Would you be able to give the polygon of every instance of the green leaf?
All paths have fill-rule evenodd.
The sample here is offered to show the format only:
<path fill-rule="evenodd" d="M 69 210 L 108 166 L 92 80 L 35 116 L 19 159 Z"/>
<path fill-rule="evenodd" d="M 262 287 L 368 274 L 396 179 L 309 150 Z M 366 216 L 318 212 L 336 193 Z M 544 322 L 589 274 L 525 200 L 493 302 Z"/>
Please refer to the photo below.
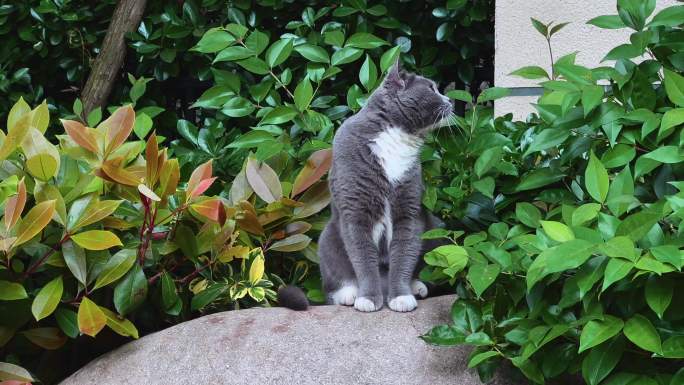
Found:
<path fill-rule="evenodd" d="M 85 252 L 81 247 L 69 240 L 62 244 L 62 254 L 68 268 L 72 274 L 79 282 L 85 286 L 87 278 L 87 271 L 86 256 Z"/>
<path fill-rule="evenodd" d="M 641 47 L 636 46 L 632 44 L 623 44 L 614 48 L 606 54 L 606 56 L 601 61 L 614 60 L 629 59 L 637 57 L 642 55 L 644 51 Z"/>
<path fill-rule="evenodd" d="M 66 309 L 62 308 L 58 308 L 55 313 L 55 319 L 60 328 L 65 334 L 71 338 L 77 338 L 80 332 L 78 326 L 77 313 L 71 310 Z"/>
<path fill-rule="evenodd" d="M 355 61 L 361 57 L 363 53 L 363 50 L 357 48 L 351 47 L 345 47 L 333 53 L 331 60 L 331 64 L 334 66 L 342 65 L 343 64 L 347 64 Z"/>
<path fill-rule="evenodd" d="M 656 353 L 662 354 L 662 349 L 660 336 L 655 328 L 647 318 L 640 314 L 636 314 L 630 319 L 626 323 L 623 331 L 626 337 L 636 345 L 645 350 Z"/>
<path fill-rule="evenodd" d="M 205 33 L 200 40 L 191 50 L 203 53 L 215 53 L 227 47 L 235 41 L 235 38 L 229 33 L 218 28 L 212 28 Z"/>
<path fill-rule="evenodd" d="M 207 305 L 212 302 L 225 292 L 228 288 L 228 286 L 224 284 L 215 284 L 208 287 L 204 290 L 194 295 L 191 301 L 191 310 L 194 311 L 199 310 L 203 308 Z"/>
<path fill-rule="evenodd" d="M 263 52 L 268 46 L 269 40 L 268 35 L 258 30 L 253 30 L 250 34 L 245 41 L 245 45 L 257 56 Z"/>
<path fill-rule="evenodd" d="M 631 215 L 620 223 L 616 231 L 616 236 L 626 236 L 635 242 L 641 240 L 661 218 L 661 215 L 656 212 L 648 210 L 645 210 L 638 213 Z"/>
<path fill-rule="evenodd" d="M 281 39 L 274 42 L 268 49 L 265 56 L 267 65 L 272 68 L 280 64 L 286 60 L 290 55 L 293 49 L 293 39 Z"/>
<path fill-rule="evenodd" d="M 684 359 L 684 336 L 673 336 L 664 341 L 662 346 L 663 350 L 663 355 L 668 358 L 673 358 Z M 684 379 L 684 368 L 678 372 L 681 379 Z M 675 383 L 673 379 L 672 385 L 680 385 L 684 382 L 676 382 Z"/>
<path fill-rule="evenodd" d="M 255 106 L 248 100 L 240 96 L 235 96 L 226 102 L 223 106 L 221 110 L 222 113 L 230 117 L 241 117 L 250 115 L 255 109 Z"/>
<path fill-rule="evenodd" d="M 664 9 L 654 16 L 650 23 L 648 23 L 648 27 L 655 27 L 659 26 L 676 27 L 680 26 L 684 24 L 684 4 L 679 6 L 671 6 Z"/>
<path fill-rule="evenodd" d="M 452 90 L 447 92 L 445 96 L 449 97 L 450 99 L 463 101 L 463 102 L 467 103 L 471 103 L 473 102 L 473 98 L 471 94 L 467 91 L 463 90 Z"/>
<path fill-rule="evenodd" d="M 381 73 L 385 73 L 400 57 L 400 49 L 399 45 L 389 49 L 381 56 L 380 63 L 380 69 Z"/>
<path fill-rule="evenodd" d="M 172 277 L 168 272 L 164 272 L 161 277 L 160 281 L 162 298 L 162 304 L 165 311 L 168 312 L 174 309 L 179 301 L 181 301 L 176 289 L 176 286 Z"/>
<path fill-rule="evenodd" d="M 273 125 L 282 124 L 291 121 L 299 113 L 291 107 L 285 106 L 277 106 L 266 114 L 259 123 L 260 126 L 265 125 Z"/>
<path fill-rule="evenodd" d="M 604 16 L 599 16 L 588 21 L 587 24 L 593 25 L 605 29 L 617 29 L 626 28 L 626 26 L 623 22 L 618 15 L 602 15 Z"/>
<path fill-rule="evenodd" d="M 545 150 L 556 147 L 563 143 L 570 135 L 570 132 L 566 129 L 560 129 L 546 128 L 534 137 L 534 140 L 527 149 L 523 155 L 526 156 L 535 152 Z"/>
<path fill-rule="evenodd" d="M 35 380 L 28 371 L 21 367 L 13 364 L 4 362 L 0 362 L 0 381 L 8 381 L 9 385 L 13 383 L 12 381 L 17 381 L 21 383 L 29 383 L 35 381 Z"/>
<path fill-rule="evenodd" d="M 609 188 L 609 180 L 607 172 L 605 168 L 601 162 L 592 151 L 590 154 L 590 158 L 585 173 L 585 185 L 590 196 L 599 203 L 603 203 L 607 196 Z"/>
<path fill-rule="evenodd" d="M 601 208 L 601 205 L 596 203 L 589 203 L 581 206 L 574 210 L 572 214 L 572 226 L 581 226 L 588 222 L 589 222 L 596 218 Z"/>
<path fill-rule="evenodd" d="M 451 346 L 459 344 L 465 342 L 465 334 L 453 327 L 448 325 L 439 325 L 430 330 L 427 334 L 421 336 L 421 339 L 428 343 L 433 345 L 444 346 Z"/>
<path fill-rule="evenodd" d="M 684 108 L 677 108 L 666 111 L 663 116 L 661 122 L 661 126 L 659 130 L 659 134 L 666 132 L 672 128 L 684 123 Z M 678 159 L 682 159 L 680 156 Z M 670 161 L 665 163 L 671 163 Z"/>
<path fill-rule="evenodd" d="M 91 291 L 105 286 L 117 280 L 127 273 L 131 267 L 132 267 L 136 260 L 137 251 L 134 249 L 122 249 L 111 257 L 107 262 L 97 279 L 95 285 Z"/>
<path fill-rule="evenodd" d="M 444 245 L 446 246 L 441 246 L 427 253 L 424 258 L 426 263 L 432 266 L 436 266 L 444 268 L 444 273 L 451 277 L 464 269 L 468 262 L 468 256 L 467 252 L 463 247 L 455 245 Z"/>
<path fill-rule="evenodd" d="M 549 168 L 541 168 L 526 174 L 520 178 L 520 181 L 515 188 L 516 193 L 517 192 L 525 191 L 539 188 L 555 182 L 566 176 Z"/>
<path fill-rule="evenodd" d="M 240 46 L 231 46 L 220 51 L 216 56 L 213 62 L 214 63 L 226 61 L 234 61 L 238 60 L 245 59 L 254 55 L 253 51 L 247 48 Z"/>
<path fill-rule="evenodd" d="M 681 75 L 666 68 L 664 68 L 664 83 L 667 95 L 672 102 L 676 105 L 680 107 L 684 107 L 684 76 Z"/>
<path fill-rule="evenodd" d="M 480 104 L 484 103 L 488 101 L 492 101 L 509 96 L 511 92 L 510 88 L 496 87 L 492 87 L 487 89 L 486 89 L 479 95 L 477 99 L 477 103 Z"/>
<path fill-rule="evenodd" d="M 313 88 L 308 78 L 304 78 L 296 87 L 294 93 L 294 101 L 296 106 L 299 111 L 305 111 L 309 106 L 313 97 Z"/>
<path fill-rule="evenodd" d="M 487 149 L 480 155 L 476 161 L 474 166 L 474 170 L 478 178 L 480 178 L 490 170 L 494 165 L 502 160 L 503 148 L 498 146 Z"/>
<path fill-rule="evenodd" d="M 516 76 L 527 79 L 550 79 L 550 78 L 546 70 L 538 66 L 526 66 L 512 72 L 508 75 Z"/>
<path fill-rule="evenodd" d="M 543 23 L 535 18 L 531 18 L 531 21 L 533 26 L 542 36 L 547 37 L 549 36 L 548 26 Z"/>
<path fill-rule="evenodd" d="M 575 236 L 572 230 L 566 225 L 560 222 L 552 221 L 540 221 L 541 224 L 546 234 L 552 239 L 558 242 L 566 242 L 575 239 Z"/>
<path fill-rule="evenodd" d="M 604 91 L 603 87 L 595 85 L 587 85 L 582 88 L 582 94 L 581 99 L 585 117 L 589 115 L 602 101 L 604 96 Z"/>
<path fill-rule="evenodd" d="M 114 290 L 114 295 L 113 299 L 114 305 L 118 313 L 123 316 L 132 312 L 143 303 L 147 296 L 148 288 L 148 281 L 142 269 L 139 264 L 135 264 L 117 284 Z"/>
<path fill-rule="evenodd" d="M 529 227 L 536 228 L 539 226 L 541 218 L 541 214 L 538 208 L 530 203 L 526 202 L 520 202 L 516 204 L 516 216 L 520 222 L 524 224 Z"/>
<path fill-rule="evenodd" d="M 647 281 L 645 288 L 645 296 L 648 306 L 662 319 L 665 312 L 670 305 L 673 297 L 674 289 L 674 283 L 671 279 L 662 278 L 652 275 Z"/>
<path fill-rule="evenodd" d="M 531 290 L 534 284 L 549 274 L 555 273 L 577 268 L 583 264 L 590 258 L 596 247 L 593 243 L 580 239 L 574 239 L 551 248 L 544 250 L 533 262 L 528 269 L 527 278 L 527 284 L 528 290 Z"/>
<path fill-rule="evenodd" d="M 379 47 L 385 45 L 389 45 L 386 41 L 370 33 L 362 32 L 357 32 L 348 38 L 345 44 L 345 48 L 350 47 L 365 49 L 371 49 Z"/>
<path fill-rule="evenodd" d="M 467 276 L 467 278 L 476 294 L 479 298 L 485 290 L 495 281 L 500 272 L 500 267 L 496 264 L 475 264 L 470 267 Z"/>
<path fill-rule="evenodd" d="M 269 66 L 263 60 L 256 57 L 250 57 L 243 60 L 238 61 L 237 64 L 249 71 L 256 74 L 261 75 L 265 75 L 269 73 Z"/>
<path fill-rule="evenodd" d="M 633 262 L 622 260 L 624 259 L 611 258 L 606 266 L 604 274 L 604 279 L 601 290 L 602 292 L 614 283 L 626 277 L 631 271 L 634 266 Z"/>
<path fill-rule="evenodd" d="M 602 343 L 615 336 L 622 330 L 624 323 L 621 319 L 608 315 L 604 315 L 603 319 L 592 320 L 587 323 L 582 330 L 582 333 L 580 337 L 580 344 L 578 353 L 582 353 L 584 351 Z"/>
<path fill-rule="evenodd" d="M 597 385 L 610 374 L 620 361 L 626 346 L 625 339 L 619 336 L 609 341 L 608 341 L 593 349 L 584 359 L 582 363 L 582 375 L 585 381 L 590 385 Z"/>
<path fill-rule="evenodd" d="M 18 283 L 0 280 L 0 300 L 7 301 L 23 299 L 28 297 L 27 293 L 22 285 Z"/>
<path fill-rule="evenodd" d="M 468 368 L 473 368 L 477 366 L 481 363 L 486 361 L 490 358 L 501 355 L 496 351 L 488 351 L 483 353 L 479 353 L 471 357 L 468 363 Z"/>
<path fill-rule="evenodd" d="M 38 292 L 32 304 L 31 309 L 34 318 L 38 321 L 48 316 L 54 312 L 61 299 L 63 291 L 63 285 L 62 276 L 59 276 L 49 282 Z"/>
<path fill-rule="evenodd" d="M 377 68 L 373 61 L 370 57 L 370 55 L 366 55 L 366 58 L 360 69 L 359 74 L 359 79 L 361 83 L 367 91 L 371 91 L 374 87 L 377 81 L 378 74 L 377 73 Z"/>
<path fill-rule="evenodd" d="M 614 215 L 619 217 L 626 212 L 634 201 L 634 182 L 628 165 L 614 178 L 610 186 L 607 198 L 607 206 Z"/>
<path fill-rule="evenodd" d="M 294 48 L 299 54 L 310 61 L 320 63 L 324 63 L 326 64 L 330 62 L 330 59 L 326 50 L 318 46 L 310 44 L 302 44 Z"/>

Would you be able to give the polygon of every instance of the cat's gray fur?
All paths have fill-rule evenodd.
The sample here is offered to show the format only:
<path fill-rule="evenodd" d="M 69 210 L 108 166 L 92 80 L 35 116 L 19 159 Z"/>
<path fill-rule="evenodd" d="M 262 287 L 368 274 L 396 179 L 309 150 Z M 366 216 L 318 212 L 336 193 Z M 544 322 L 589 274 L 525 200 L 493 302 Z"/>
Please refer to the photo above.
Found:
<path fill-rule="evenodd" d="M 391 310 L 410 311 L 416 307 L 415 294 L 423 297 L 428 293 L 425 285 L 415 279 L 419 260 L 425 250 L 420 237 L 425 230 L 436 227 L 439 221 L 422 207 L 423 188 L 419 155 L 419 150 L 425 135 L 451 113 L 452 105 L 449 99 L 439 93 L 434 82 L 423 77 L 401 71 L 395 63 L 383 82 L 374 92 L 360 111 L 345 121 L 336 133 L 333 142 L 333 159 L 329 179 L 332 201 L 331 205 L 332 215 L 319 240 L 320 266 L 324 290 L 330 303 L 350 305 L 361 311 L 378 311 L 386 301 Z"/>

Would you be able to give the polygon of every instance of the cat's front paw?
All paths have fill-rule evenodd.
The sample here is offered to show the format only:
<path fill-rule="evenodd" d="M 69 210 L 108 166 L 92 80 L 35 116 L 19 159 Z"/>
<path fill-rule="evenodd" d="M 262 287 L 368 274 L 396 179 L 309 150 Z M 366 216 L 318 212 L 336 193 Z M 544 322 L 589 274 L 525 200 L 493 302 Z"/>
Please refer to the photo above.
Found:
<path fill-rule="evenodd" d="M 402 295 L 391 299 L 388 304 L 391 310 L 399 312 L 409 312 L 413 310 L 417 307 L 417 301 L 413 295 Z"/>
<path fill-rule="evenodd" d="M 382 306 L 382 299 L 379 302 L 367 297 L 357 297 L 354 302 L 354 308 L 359 311 L 366 312 L 371 312 L 379 310 Z"/>
<path fill-rule="evenodd" d="M 426 298 L 428 294 L 428 289 L 426 285 L 421 281 L 416 279 L 412 281 L 411 286 L 412 294 L 419 297 L 420 298 Z"/>
<path fill-rule="evenodd" d="M 342 305 L 349 306 L 354 305 L 357 295 L 358 288 L 354 284 L 349 284 L 343 286 L 332 294 L 332 299 L 334 304 L 338 305 Z"/>

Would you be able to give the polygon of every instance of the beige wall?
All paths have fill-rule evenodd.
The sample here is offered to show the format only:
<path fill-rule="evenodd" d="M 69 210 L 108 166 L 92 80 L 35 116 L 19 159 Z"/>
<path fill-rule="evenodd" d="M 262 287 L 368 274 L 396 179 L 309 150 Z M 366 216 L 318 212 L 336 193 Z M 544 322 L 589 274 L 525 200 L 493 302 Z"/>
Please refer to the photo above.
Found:
<path fill-rule="evenodd" d="M 578 50 L 577 63 L 590 67 L 601 66 L 601 59 L 615 46 L 629 42 L 630 29 L 612 30 L 604 30 L 585 23 L 589 20 L 599 15 L 617 14 L 616 0 L 496 0 L 495 27 L 495 85 L 502 87 L 536 87 L 535 81 L 509 76 L 511 72 L 523 66 L 538 65 L 550 71 L 550 62 L 546 41 L 531 25 L 530 16 L 546 23 L 551 21 L 572 23 L 552 38 L 555 59 Z M 516 119 L 523 119 L 535 109 L 529 103 L 536 102 L 536 96 L 520 96 L 506 98 L 495 103 L 496 115 L 512 112 Z M 657 10 L 678 3 L 674 0 L 657 0 Z"/>

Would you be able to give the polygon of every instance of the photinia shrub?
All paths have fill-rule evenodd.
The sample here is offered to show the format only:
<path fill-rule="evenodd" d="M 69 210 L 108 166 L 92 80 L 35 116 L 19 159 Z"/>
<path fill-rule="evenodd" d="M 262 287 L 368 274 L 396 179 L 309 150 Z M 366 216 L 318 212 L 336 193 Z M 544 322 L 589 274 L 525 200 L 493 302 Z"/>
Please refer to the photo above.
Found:
<path fill-rule="evenodd" d="M 50 119 L 46 103 L 32 109 L 20 98 L 9 114 L 6 133 L 0 130 L 0 205 L 2 212 L 0 238 L 0 344 L 12 352 L 24 352 L 26 343 L 48 350 L 59 349 L 81 335 L 95 337 L 106 327 L 125 337 L 139 338 L 138 322 L 147 331 L 161 327 L 149 318 L 177 322 L 209 309 L 232 309 L 247 306 L 266 306 L 275 299 L 272 278 L 282 284 L 280 277 L 265 270 L 268 265 L 281 265 L 285 254 L 313 247 L 307 233 L 313 226 L 305 220 L 327 206 L 329 197 L 323 177 L 330 165 L 330 150 L 315 151 L 291 184 L 281 183 L 274 169 L 250 156 L 227 197 L 207 195 L 219 183 L 214 175 L 211 159 L 194 169 L 187 181 L 182 181 L 178 160 L 170 157 L 167 149 L 158 147 L 164 139 L 151 130 L 145 140 L 130 139 L 136 125 L 136 113 L 131 105 L 117 108 L 94 128 L 79 120 L 61 120 L 64 131 L 57 146 L 43 136 Z M 1 363 L 0 377 L 32 381 L 37 378 L 13 364 L 24 364 L 49 378 L 48 368 L 40 366 L 33 347 L 27 361 L 18 353 L 11 363 Z M 302 279 L 308 266 L 294 265 L 292 275 Z M 279 261 L 268 261 L 268 255 L 279 256 Z"/>

